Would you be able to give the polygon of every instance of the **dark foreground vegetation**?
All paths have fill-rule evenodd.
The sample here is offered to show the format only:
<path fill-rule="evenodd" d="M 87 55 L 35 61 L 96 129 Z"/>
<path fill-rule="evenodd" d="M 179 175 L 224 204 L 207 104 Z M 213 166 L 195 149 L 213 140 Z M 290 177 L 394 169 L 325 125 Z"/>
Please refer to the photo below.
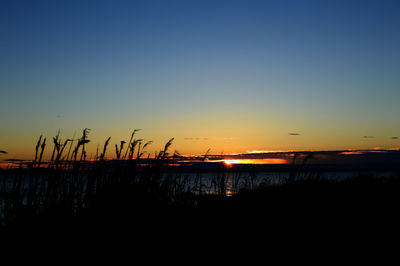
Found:
<path fill-rule="evenodd" d="M 86 163 L 83 145 L 87 139 L 84 133 L 68 160 L 61 160 L 63 146 L 56 148 L 51 160 L 44 168 L 41 164 L 41 142 L 37 145 L 35 161 L 27 168 L 1 169 L 0 214 L 1 265 L 154 265 L 162 264 L 197 265 L 226 265 L 245 260 L 244 265 L 256 265 L 250 262 L 261 259 L 266 263 L 278 258 L 282 262 L 288 259 L 299 261 L 303 259 L 312 260 L 322 255 L 321 265 L 346 255 L 367 259 L 384 249 L 386 255 L 380 258 L 382 262 L 387 254 L 397 247 L 400 177 L 379 178 L 366 174 L 342 180 L 330 180 L 295 172 L 291 173 L 279 185 L 261 181 L 255 186 L 245 177 L 232 195 L 228 193 L 227 171 L 222 164 L 220 171 L 211 182 L 212 189 L 204 189 L 200 173 L 196 176 L 196 183 L 189 185 L 187 176 L 178 170 L 171 171 L 168 165 L 174 162 L 174 156 L 167 154 L 172 140 L 166 144 L 164 149 L 145 165 L 140 164 L 141 149 L 134 154 L 133 139 L 129 141 L 126 155 L 115 147 L 120 160 L 106 161 L 104 155 L 108 140 L 95 163 Z M 355 251 L 362 246 L 362 253 Z"/>

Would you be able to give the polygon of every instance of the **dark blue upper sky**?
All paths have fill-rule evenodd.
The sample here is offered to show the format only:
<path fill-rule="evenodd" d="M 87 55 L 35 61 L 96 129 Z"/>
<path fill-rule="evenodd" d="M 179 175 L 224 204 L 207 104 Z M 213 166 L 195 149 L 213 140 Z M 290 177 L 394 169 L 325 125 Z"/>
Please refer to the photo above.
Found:
<path fill-rule="evenodd" d="M 155 141 L 171 135 L 187 139 L 198 136 L 216 141 L 200 144 L 180 143 L 184 150 L 191 152 L 190 147 L 201 149 L 211 146 L 218 150 L 241 151 L 246 149 L 333 148 L 382 146 L 386 148 L 394 146 L 392 136 L 400 135 L 400 121 L 398 100 L 400 96 L 400 1 L 144 1 L 0 1 L 0 106 L 2 130 L 0 140 L 3 147 L 17 142 L 17 137 L 31 142 L 31 137 L 44 132 L 55 132 L 60 128 L 66 135 L 85 127 L 92 128 L 99 138 L 109 135 L 125 136 L 132 127 L 144 127 Z M 302 139 L 288 139 L 287 132 L 301 132 Z M 363 135 L 378 136 L 366 144 Z M 224 144 L 224 139 L 233 140 Z"/>

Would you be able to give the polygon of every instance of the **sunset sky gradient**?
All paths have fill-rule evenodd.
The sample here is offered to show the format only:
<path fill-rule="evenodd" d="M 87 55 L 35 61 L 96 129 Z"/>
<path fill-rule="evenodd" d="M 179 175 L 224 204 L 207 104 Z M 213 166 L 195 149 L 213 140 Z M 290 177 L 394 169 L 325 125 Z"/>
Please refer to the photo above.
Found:
<path fill-rule="evenodd" d="M 98 144 L 102 145 L 107 137 L 111 136 L 111 148 L 121 140 L 128 140 L 133 129 L 140 128 L 139 137 L 155 141 L 148 150 L 152 153 L 161 148 L 168 139 L 175 137 L 174 148 L 185 154 L 200 154 L 211 148 L 212 153 L 242 153 L 254 150 L 312 150 L 390 148 L 400 147 L 400 123 L 400 1 L 221 1 L 38 1 L 0 0 L 0 149 L 9 152 L 4 158 L 32 158 L 36 140 L 41 133 L 49 139 L 60 130 L 62 138 L 79 136 L 84 128 L 90 128 L 88 153 L 94 153 Z"/>

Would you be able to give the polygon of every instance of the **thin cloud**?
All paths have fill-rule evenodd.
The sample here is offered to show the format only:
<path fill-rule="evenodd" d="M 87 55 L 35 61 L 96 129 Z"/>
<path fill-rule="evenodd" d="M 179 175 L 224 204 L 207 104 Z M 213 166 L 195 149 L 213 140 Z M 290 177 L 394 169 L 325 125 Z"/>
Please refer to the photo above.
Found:
<path fill-rule="evenodd" d="M 298 133 L 288 133 L 288 135 L 293 136 L 299 136 L 302 134 Z"/>
<path fill-rule="evenodd" d="M 396 137 L 395 137 L 390 138 L 395 140 L 398 139 L 397 135 Z"/>
<path fill-rule="evenodd" d="M 363 136 L 363 138 L 367 139 L 368 138 L 376 138 L 373 136 Z"/>
<path fill-rule="evenodd" d="M 282 151 L 270 150 L 247 150 L 246 153 L 249 154 L 256 154 L 271 153 L 276 152 L 280 152 Z"/>
<path fill-rule="evenodd" d="M 202 138 L 198 137 L 187 137 L 183 139 L 187 141 L 192 141 L 194 140 L 199 141 L 201 140 L 206 141 L 210 139 L 206 137 L 200 137 Z"/>
<path fill-rule="evenodd" d="M 361 155 L 365 153 L 362 151 L 344 151 L 339 154 L 346 155 Z"/>

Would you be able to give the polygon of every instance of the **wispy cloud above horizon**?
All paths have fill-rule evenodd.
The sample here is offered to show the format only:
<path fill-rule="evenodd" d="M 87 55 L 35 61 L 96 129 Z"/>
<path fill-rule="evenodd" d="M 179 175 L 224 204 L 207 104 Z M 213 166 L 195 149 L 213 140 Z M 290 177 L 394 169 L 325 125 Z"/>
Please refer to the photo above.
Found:
<path fill-rule="evenodd" d="M 248 154 L 255 154 L 270 153 L 278 152 L 282 152 L 284 151 L 270 150 L 249 150 L 245 152 Z"/>

